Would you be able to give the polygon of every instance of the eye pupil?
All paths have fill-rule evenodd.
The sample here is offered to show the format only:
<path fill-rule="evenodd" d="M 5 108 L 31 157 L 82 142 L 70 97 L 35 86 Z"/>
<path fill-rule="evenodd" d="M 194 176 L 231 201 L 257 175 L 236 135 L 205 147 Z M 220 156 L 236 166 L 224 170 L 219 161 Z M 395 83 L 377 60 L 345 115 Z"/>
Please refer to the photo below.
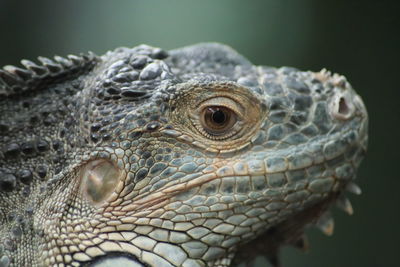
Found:
<path fill-rule="evenodd" d="M 218 123 L 216 124 L 221 124 L 225 123 L 225 122 L 227 118 L 227 117 L 224 111 L 223 111 L 219 109 L 215 110 L 213 110 L 212 113 L 212 118 L 213 122 Z"/>

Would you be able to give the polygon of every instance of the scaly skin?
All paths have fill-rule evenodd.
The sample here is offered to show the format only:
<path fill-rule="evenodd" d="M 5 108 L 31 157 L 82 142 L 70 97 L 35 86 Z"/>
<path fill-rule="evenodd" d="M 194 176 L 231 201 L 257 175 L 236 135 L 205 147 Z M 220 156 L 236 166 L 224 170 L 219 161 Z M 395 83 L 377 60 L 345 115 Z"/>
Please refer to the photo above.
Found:
<path fill-rule="evenodd" d="M 305 225 L 317 222 L 329 234 L 333 226 L 324 211 L 336 200 L 350 213 L 352 208 L 343 196 L 344 188 L 357 193 L 359 189 L 352 181 L 366 149 L 367 135 L 367 113 L 362 101 L 343 77 L 326 72 L 302 72 L 296 69 L 255 66 L 228 47 L 218 44 L 200 44 L 167 52 L 147 46 L 120 48 L 99 57 L 92 54 L 51 60 L 40 57 L 41 65 L 22 60 L 25 70 L 7 65 L 0 73 L 0 242 L 0 266 L 226 266 L 250 261 L 258 254 L 265 254 L 277 266 L 276 254 L 282 244 L 304 245 L 301 238 Z"/>

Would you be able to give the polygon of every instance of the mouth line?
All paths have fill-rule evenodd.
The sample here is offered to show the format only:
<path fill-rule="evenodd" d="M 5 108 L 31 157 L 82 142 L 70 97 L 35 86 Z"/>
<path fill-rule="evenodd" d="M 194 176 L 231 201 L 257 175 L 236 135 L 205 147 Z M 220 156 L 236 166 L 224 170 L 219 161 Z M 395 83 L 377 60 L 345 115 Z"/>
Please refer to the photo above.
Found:
<path fill-rule="evenodd" d="M 289 188 L 288 185 L 298 185 L 303 181 L 307 181 L 306 186 L 307 186 L 312 182 L 328 178 L 334 180 L 334 183 L 341 181 L 343 187 L 349 182 L 354 179 L 354 175 L 352 172 L 351 177 L 344 179 L 335 173 L 328 175 L 323 173 L 330 169 L 336 170 L 335 169 L 346 165 L 350 165 L 354 171 L 355 167 L 351 160 L 346 160 L 334 167 L 327 167 L 326 165 L 329 161 L 327 160 L 319 164 L 315 164 L 305 167 L 297 169 L 271 173 L 269 172 L 240 175 L 224 173 L 226 175 L 218 175 L 218 170 L 210 173 L 202 174 L 195 178 L 178 184 L 167 185 L 164 187 L 153 193 L 133 199 L 128 203 L 122 207 L 121 211 L 137 213 L 138 212 L 142 212 L 149 213 L 170 203 L 171 198 L 194 188 L 200 188 L 204 185 L 218 179 L 222 180 L 231 178 L 238 179 L 248 178 L 251 180 L 255 178 L 264 177 L 265 180 L 264 187 L 256 190 L 254 183 L 250 182 L 251 189 L 247 192 L 235 192 L 235 194 L 248 194 L 251 192 L 262 192 L 269 189 L 274 190 L 280 190 L 284 193 L 288 194 L 296 191 L 296 189 Z M 271 186 L 268 181 L 271 175 L 282 174 L 287 178 L 280 186 Z M 303 170 L 306 175 L 302 179 L 294 180 L 289 180 L 287 173 L 302 171 Z M 307 171 L 317 167 L 318 166 L 324 166 L 319 172 L 319 174 L 313 174 L 314 179 L 306 179 L 311 176 L 311 170 L 307 175 Z M 342 158 L 344 153 L 330 160 L 331 161 Z M 227 167 L 225 166 L 219 169 L 220 170 Z M 331 192 L 323 192 L 327 194 Z"/>
<path fill-rule="evenodd" d="M 279 174 L 294 173 L 308 170 L 318 166 L 323 166 L 321 173 L 331 169 L 334 172 L 329 177 L 342 181 L 343 186 L 354 178 L 357 165 L 354 161 L 356 153 L 362 150 L 364 154 L 366 149 L 363 145 L 364 141 L 367 137 L 361 126 L 355 130 L 348 126 L 335 133 L 300 146 L 296 147 L 295 152 L 292 148 L 283 150 L 274 153 L 275 167 L 270 168 L 267 161 L 272 161 L 268 151 L 263 154 L 261 159 L 252 159 L 236 160 L 236 162 L 222 165 L 207 172 L 198 173 L 198 176 L 192 175 L 185 180 L 185 177 L 178 181 L 171 181 L 156 191 L 145 195 L 138 196 L 128 202 L 122 207 L 122 211 L 131 212 L 139 212 L 147 210 L 153 210 L 168 204 L 171 198 L 181 193 L 197 187 L 199 188 L 203 185 L 214 180 L 232 177 L 259 176 L 264 176 L 266 180 L 270 175 Z M 352 171 L 345 177 L 336 174 L 336 169 L 344 165 Z M 294 181 L 286 177 L 286 181 L 279 188 L 283 187 Z M 317 180 L 328 176 L 318 175 L 309 175 Z M 238 171 L 238 165 L 244 166 L 244 170 Z M 280 158 L 281 165 L 276 164 L 277 158 Z M 301 180 L 305 180 L 308 177 L 304 176 Z M 312 157 L 307 155 L 320 155 Z M 347 152 L 351 156 L 346 156 Z"/>

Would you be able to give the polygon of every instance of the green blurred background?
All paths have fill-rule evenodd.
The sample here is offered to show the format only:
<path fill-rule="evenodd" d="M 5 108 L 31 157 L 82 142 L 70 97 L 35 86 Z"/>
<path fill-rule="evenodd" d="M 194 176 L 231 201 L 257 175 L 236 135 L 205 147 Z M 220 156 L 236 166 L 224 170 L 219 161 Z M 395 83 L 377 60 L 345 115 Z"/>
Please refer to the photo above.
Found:
<path fill-rule="evenodd" d="M 364 99 L 370 115 L 370 145 L 368 154 L 360 169 L 358 182 L 363 190 L 362 196 L 350 196 L 356 213 L 350 217 L 334 209 L 336 222 L 335 233 L 332 237 L 326 237 L 315 229 L 308 230 L 311 250 L 305 254 L 292 248 L 284 248 L 281 254 L 285 267 L 312 266 L 400 266 L 399 254 L 400 222 L 399 210 L 400 198 L 399 156 L 400 90 L 399 85 L 400 10 L 395 1 L 378 1 L 371 3 L 367 1 L 295 1 L 272 0 L 266 1 L 223 0 L 213 1 L 178 0 L 116 1 L 95 0 L 77 1 L 24 1 L 0 0 L 0 65 L 18 64 L 21 58 L 34 59 L 38 56 L 66 55 L 91 50 L 99 55 L 118 46 L 135 46 L 142 43 L 169 49 L 204 41 L 215 41 L 228 44 L 257 64 L 278 66 L 287 65 L 306 70 L 317 71 L 324 68 L 346 75 L 353 86 Z M 257 260 L 257 266 L 268 266 L 266 261 L 261 258 Z"/>

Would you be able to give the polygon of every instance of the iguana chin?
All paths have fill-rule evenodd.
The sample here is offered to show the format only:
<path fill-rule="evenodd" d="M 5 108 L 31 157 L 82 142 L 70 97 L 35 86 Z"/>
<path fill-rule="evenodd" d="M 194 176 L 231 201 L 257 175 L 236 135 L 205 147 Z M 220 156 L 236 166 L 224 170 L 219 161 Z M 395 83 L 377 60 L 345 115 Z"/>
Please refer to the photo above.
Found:
<path fill-rule="evenodd" d="M 169 51 L 144 45 L 131 48 L 119 48 L 100 57 L 90 53 L 86 55 L 48 58 L 39 57 L 39 64 L 26 60 L 21 61 L 24 68 L 5 66 L 0 73 L 0 266 L 229 266 L 251 261 L 257 255 L 266 255 L 276 267 L 280 264 L 276 255 L 282 245 L 304 246 L 303 232 L 306 225 L 316 224 L 328 234 L 332 233 L 333 223 L 326 210 L 336 201 L 347 213 L 352 213 L 351 205 L 344 195 L 345 189 L 357 194 L 361 191 L 353 182 L 357 168 L 367 149 L 367 113 L 362 101 L 344 77 L 324 70 L 317 72 L 304 72 L 288 67 L 277 68 L 253 65 L 245 58 L 227 46 L 214 43 L 204 43 Z"/>

